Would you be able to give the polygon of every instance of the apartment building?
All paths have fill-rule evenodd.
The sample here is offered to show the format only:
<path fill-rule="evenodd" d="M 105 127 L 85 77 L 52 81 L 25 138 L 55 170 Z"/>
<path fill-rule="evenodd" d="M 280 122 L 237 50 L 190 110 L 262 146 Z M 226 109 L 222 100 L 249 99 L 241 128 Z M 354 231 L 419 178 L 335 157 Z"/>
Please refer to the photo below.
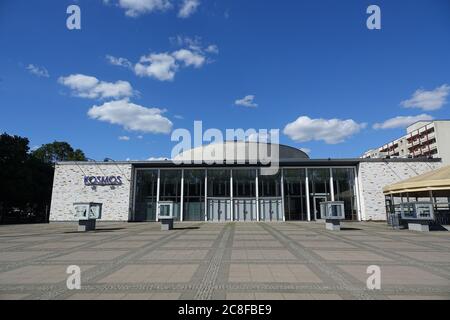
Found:
<path fill-rule="evenodd" d="M 436 120 L 434 121 L 419 121 L 409 126 L 405 135 L 378 148 L 369 150 L 362 155 L 362 158 L 391 158 L 395 157 L 404 158 L 415 158 L 424 157 L 441 158 L 443 163 L 450 164 L 450 120 Z"/>

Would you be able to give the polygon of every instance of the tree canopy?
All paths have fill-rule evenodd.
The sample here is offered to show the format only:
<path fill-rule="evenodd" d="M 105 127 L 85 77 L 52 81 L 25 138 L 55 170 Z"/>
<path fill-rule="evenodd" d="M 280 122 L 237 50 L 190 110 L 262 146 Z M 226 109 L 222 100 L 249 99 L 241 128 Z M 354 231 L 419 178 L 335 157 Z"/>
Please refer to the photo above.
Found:
<path fill-rule="evenodd" d="M 10 222 L 41 222 L 46 221 L 51 199 L 54 170 L 54 163 L 58 161 L 81 161 L 86 159 L 84 154 L 80 149 L 75 150 L 66 142 L 56 142 L 44 145 L 33 152 L 30 152 L 29 141 L 26 137 L 12 136 L 4 133 L 0 135 L 0 223 L 7 221 Z"/>
<path fill-rule="evenodd" d="M 61 142 L 55 141 L 55 142 L 43 145 L 31 153 L 33 156 L 39 159 L 45 163 L 49 163 L 53 164 L 60 161 L 85 161 L 86 159 L 85 154 L 79 149 L 74 150 L 71 145 L 66 142 Z"/>

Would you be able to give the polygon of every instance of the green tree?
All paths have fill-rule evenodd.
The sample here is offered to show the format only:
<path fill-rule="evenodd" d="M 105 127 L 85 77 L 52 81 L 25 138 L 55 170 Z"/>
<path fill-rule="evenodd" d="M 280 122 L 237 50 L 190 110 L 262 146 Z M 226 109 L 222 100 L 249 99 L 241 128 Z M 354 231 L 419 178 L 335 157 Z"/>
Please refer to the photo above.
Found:
<path fill-rule="evenodd" d="M 47 221 L 47 215 L 50 205 L 54 171 L 54 163 L 58 161 L 81 161 L 86 159 L 84 154 L 80 149 L 74 150 L 67 142 L 56 142 L 45 145 L 30 154 L 29 149 L 29 139 L 15 135 L 13 136 L 4 133 L 0 135 L 0 223 L 5 222 L 5 217 L 12 222 L 42 222 Z M 33 212 L 31 216 L 26 215 L 29 212 Z"/>
<path fill-rule="evenodd" d="M 55 141 L 55 142 L 43 145 L 39 148 L 32 152 L 32 155 L 38 159 L 44 162 L 53 164 L 60 161 L 86 161 L 85 153 L 79 149 L 74 150 L 71 145 L 66 142 L 59 142 Z"/>

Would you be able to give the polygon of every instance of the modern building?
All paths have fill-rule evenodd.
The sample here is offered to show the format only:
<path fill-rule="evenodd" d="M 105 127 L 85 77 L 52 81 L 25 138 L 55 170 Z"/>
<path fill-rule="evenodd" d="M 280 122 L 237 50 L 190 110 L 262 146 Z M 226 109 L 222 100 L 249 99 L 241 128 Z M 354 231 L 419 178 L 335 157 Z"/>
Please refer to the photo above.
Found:
<path fill-rule="evenodd" d="M 171 203 L 177 221 L 307 221 L 320 220 L 320 201 L 343 201 L 346 220 L 386 220 L 384 186 L 433 170 L 441 166 L 441 160 L 425 158 L 409 159 L 310 159 L 306 153 L 293 147 L 279 145 L 279 169 L 275 174 L 267 175 L 268 165 L 256 160 L 256 152 L 268 144 L 249 142 L 225 142 L 214 147 L 223 151 L 223 163 L 212 163 L 204 154 L 210 154 L 211 145 L 193 149 L 179 155 L 174 161 L 80 162 L 61 162 L 56 164 L 51 207 L 50 221 L 75 221 L 73 203 L 92 202 L 103 204 L 102 221 L 158 221 L 157 207 L 161 203 Z M 247 151 L 241 159 L 232 151 L 242 147 Z"/>
<path fill-rule="evenodd" d="M 378 148 L 370 150 L 364 153 L 363 158 L 376 158 L 399 157 L 403 158 L 412 157 L 410 158 L 426 157 L 441 158 L 443 163 L 450 164 L 450 120 L 437 120 L 435 121 L 419 121 L 407 127 L 407 134 Z"/>

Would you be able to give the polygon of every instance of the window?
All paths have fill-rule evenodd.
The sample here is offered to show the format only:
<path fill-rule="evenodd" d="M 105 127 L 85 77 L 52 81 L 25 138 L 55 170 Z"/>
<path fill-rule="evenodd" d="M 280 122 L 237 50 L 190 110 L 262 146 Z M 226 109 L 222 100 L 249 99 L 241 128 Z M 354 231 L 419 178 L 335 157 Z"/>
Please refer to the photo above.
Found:
<path fill-rule="evenodd" d="M 331 201 L 330 184 L 330 168 L 314 168 L 312 169 L 308 169 L 309 186 L 310 198 L 310 210 L 312 219 L 322 219 L 320 211 L 320 203 L 324 201 Z"/>
<path fill-rule="evenodd" d="M 183 220 L 188 221 L 203 221 L 205 212 L 205 170 L 184 170 L 184 187 L 183 194 L 184 192 L 183 216 Z"/>
<path fill-rule="evenodd" d="M 255 183 L 256 175 L 256 169 L 237 169 L 233 171 L 233 196 L 239 198 L 243 198 L 256 197 L 256 187 Z"/>
<path fill-rule="evenodd" d="M 356 192 L 355 187 L 355 177 L 353 168 L 332 168 L 333 176 L 333 181 L 334 197 L 335 201 L 344 201 L 345 219 L 350 220 L 357 220 Z"/>
<path fill-rule="evenodd" d="M 135 203 L 133 216 L 132 221 L 155 221 L 156 219 L 157 186 L 158 170 L 137 170 L 136 173 Z"/>
<path fill-rule="evenodd" d="M 181 170 L 160 170 L 160 201 L 170 201 L 174 203 L 173 208 L 173 214 L 175 219 L 178 220 L 180 215 L 181 191 Z"/>
<path fill-rule="evenodd" d="M 208 191 L 208 197 L 230 197 L 230 183 L 231 171 L 226 169 L 213 169 L 207 171 Z"/>
<path fill-rule="evenodd" d="M 284 203 L 286 220 L 307 220 L 306 193 L 305 181 L 306 177 L 306 169 L 283 169 L 284 181 L 284 195 L 285 199 Z"/>
<path fill-rule="evenodd" d="M 281 197 L 281 170 L 278 170 L 278 173 L 274 175 L 262 175 L 260 174 L 258 178 L 259 184 L 259 197 Z"/>

